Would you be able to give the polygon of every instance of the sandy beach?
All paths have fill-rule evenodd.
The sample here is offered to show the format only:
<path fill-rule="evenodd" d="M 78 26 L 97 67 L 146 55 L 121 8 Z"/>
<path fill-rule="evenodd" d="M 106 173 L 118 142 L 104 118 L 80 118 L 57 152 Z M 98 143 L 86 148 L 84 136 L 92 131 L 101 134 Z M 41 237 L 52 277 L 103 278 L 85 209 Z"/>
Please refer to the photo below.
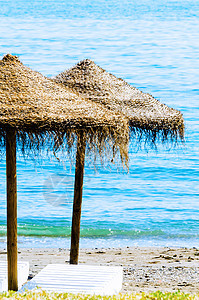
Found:
<path fill-rule="evenodd" d="M 176 291 L 178 290 L 191 293 L 197 293 L 199 290 L 199 249 L 194 248 L 190 249 L 184 248 L 149 248 L 127 247 L 126 248 L 88 249 L 81 249 L 80 251 L 79 264 L 104 265 L 114 265 L 123 267 L 123 287 L 122 292 L 148 292 L 158 290 L 165 291 Z M 43 268 L 48 264 L 53 263 L 69 263 L 69 250 L 64 248 L 54 249 L 41 249 L 35 248 L 29 249 L 23 248 L 18 251 L 18 256 L 19 260 L 29 261 L 30 265 L 30 279 L 34 276 Z M 6 260 L 6 249 L 0 249 L 0 260 Z"/>

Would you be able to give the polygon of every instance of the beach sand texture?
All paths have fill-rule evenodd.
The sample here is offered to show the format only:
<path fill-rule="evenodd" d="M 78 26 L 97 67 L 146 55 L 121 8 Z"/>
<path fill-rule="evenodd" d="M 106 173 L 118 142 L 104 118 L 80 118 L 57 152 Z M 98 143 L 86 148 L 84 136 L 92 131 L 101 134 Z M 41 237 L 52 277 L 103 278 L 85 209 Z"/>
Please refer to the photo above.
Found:
<path fill-rule="evenodd" d="M 79 264 L 104 265 L 123 266 L 123 287 L 122 292 L 149 292 L 158 290 L 171 292 L 180 290 L 184 292 L 195 293 L 199 292 L 199 249 L 175 248 L 149 248 L 127 247 L 126 248 L 98 249 L 100 248 L 90 249 L 80 249 Z M 64 248 L 54 249 L 41 249 L 35 248 L 29 249 L 23 248 L 18 250 L 18 259 L 23 261 L 29 261 L 30 265 L 30 279 L 34 276 L 43 268 L 48 264 L 53 263 L 69 263 L 69 250 Z M 0 252 L 0 260 L 6 260 L 6 250 L 3 248 Z"/>

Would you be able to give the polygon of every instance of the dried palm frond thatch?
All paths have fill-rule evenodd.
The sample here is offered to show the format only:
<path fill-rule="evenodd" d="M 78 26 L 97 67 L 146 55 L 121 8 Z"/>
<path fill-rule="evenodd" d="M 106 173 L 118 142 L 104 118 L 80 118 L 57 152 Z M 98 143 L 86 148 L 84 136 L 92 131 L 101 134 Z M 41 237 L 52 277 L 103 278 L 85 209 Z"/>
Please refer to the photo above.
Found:
<path fill-rule="evenodd" d="M 118 112 L 127 117 L 132 130 L 140 132 L 141 136 L 145 132 L 145 137 L 152 142 L 159 138 L 163 141 L 168 139 L 175 140 L 179 137 L 183 140 L 184 132 L 184 122 L 183 117 L 180 111 L 169 107 L 161 103 L 150 95 L 142 92 L 121 79 L 114 76 L 95 64 L 92 60 L 87 59 L 82 61 L 70 69 L 65 71 L 54 78 L 55 81 L 62 83 L 71 88 L 77 91 L 82 95 L 96 103 L 102 104 L 111 111 Z"/>
<path fill-rule="evenodd" d="M 111 148 L 114 153 L 119 150 L 122 159 L 127 158 L 128 154 L 127 143 L 128 145 L 128 122 L 126 118 L 117 113 L 112 112 L 102 105 L 94 102 L 86 100 L 76 92 L 65 86 L 45 77 L 39 73 L 32 70 L 21 63 L 17 57 L 7 54 L 0 62 L 0 141 L 4 144 L 6 131 L 12 128 L 16 129 L 18 141 L 24 151 L 26 147 L 39 149 L 45 144 L 51 145 L 55 151 L 66 142 L 70 148 L 73 144 L 76 135 L 83 131 L 85 132 L 88 148 L 102 153 L 107 148 Z"/>

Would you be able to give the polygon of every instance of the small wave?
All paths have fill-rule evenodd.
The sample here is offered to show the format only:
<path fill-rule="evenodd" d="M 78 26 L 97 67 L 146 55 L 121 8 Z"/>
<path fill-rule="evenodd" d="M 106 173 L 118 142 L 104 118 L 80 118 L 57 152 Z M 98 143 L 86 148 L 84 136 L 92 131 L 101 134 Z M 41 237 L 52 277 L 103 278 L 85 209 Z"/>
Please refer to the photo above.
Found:
<path fill-rule="evenodd" d="M 160 237 L 164 239 L 181 238 L 181 239 L 188 238 L 196 237 L 199 235 L 195 233 L 185 232 L 167 232 L 161 229 L 156 229 L 152 230 L 148 229 L 136 230 L 125 230 L 106 228 L 99 228 L 101 229 L 93 228 L 87 228 L 83 227 L 81 230 L 81 237 L 84 238 L 110 238 L 110 237 L 115 239 L 120 238 L 120 239 L 124 238 L 133 239 L 149 237 Z M 33 225 L 35 226 L 27 225 L 18 225 L 18 236 L 33 237 L 70 237 L 71 233 L 71 227 L 69 226 L 66 227 L 62 226 L 49 226 Z M 6 226 L 2 225 L 0 228 L 0 236 L 6 236 Z"/>

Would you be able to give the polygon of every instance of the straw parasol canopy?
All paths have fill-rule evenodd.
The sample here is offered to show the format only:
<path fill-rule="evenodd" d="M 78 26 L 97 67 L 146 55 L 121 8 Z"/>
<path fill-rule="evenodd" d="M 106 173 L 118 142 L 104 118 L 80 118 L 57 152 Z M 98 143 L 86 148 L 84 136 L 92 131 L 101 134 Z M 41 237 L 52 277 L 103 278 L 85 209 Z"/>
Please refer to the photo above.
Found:
<path fill-rule="evenodd" d="M 161 103 L 149 94 L 145 93 L 130 85 L 123 80 L 114 76 L 95 64 L 92 60 L 87 59 L 82 61 L 70 69 L 61 73 L 54 78 L 55 82 L 60 82 L 71 88 L 75 89 L 77 91 L 82 95 L 96 103 L 102 104 L 111 111 L 118 112 L 127 117 L 132 130 L 135 132 L 146 133 L 146 138 L 153 142 L 159 138 L 163 141 L 168 139 L 175 140 L 179 137 L 183 140 L 184 132 L 184 122 L 183 117 L 180 111 L 169 107 Z"/>
<path fill-rule="evenodd" d="M 119 149 L 122 158 L 128 157 L 128 150 L 124 142 L 128 140 L 128 127 L 127 120 L 118 113 L 113 113 L 102 105 L 86 100 L 75 91 L 60 84 L 56 84 L 53 80 L 49 79 L 25 66 L 21 63 L 17 57 L 7 54 L 0 62 L 0 137 L 2 144 L 4 139 L 6 131 L 12 128 L 16 129 L 17 137 L 22 147 L 36 147 L 38 150 L 44 143 L 46 147 L 46 137 L 51 137 L 54 150 L 57 150 L 62 145 L 64 140 L 71 144 L 71 137 L 83 131 L 87 134 L 87 143 L 90 143 L 89 148 L 96 147 L 101 154 L 108 142 L 114 150 Z"/>
<path fill-rule="evenodd" d="M 7 201 L 7 246 L 8 268 L 8 290 L 18 290 L 17 275 L 17 192 L 16 169 L 16 145 L 20 146 L 23 152 L 27 149 L 34 149 L 39 150 L 43 147 L 51 147 L 55 151 L 66 144 L 70 150 L 75 140 L 77 145 L 73 211 L 71 238 L 71 244 L 70 263 L 78 263 L 80 223 L 83 182 L 84 164 L 86 147 L 101 154 L 100 155 L 107 154 L 107 149 L 111 149 L 112 154 L 109 159 L 112 159 L 118 151 L 120 156 L 123 161 L 128 159 L 128 138 L 129 134 L 128 121 L 125 117 L 116 112 L 112 112 L 102 105 L 86 99 L 80 95 L 76 91 L 55 82 L 30 69 L 22 64 L 17 57 L 7 54 L 0 62 L 0 143 L 1 147 L 6 146 Z"/>

